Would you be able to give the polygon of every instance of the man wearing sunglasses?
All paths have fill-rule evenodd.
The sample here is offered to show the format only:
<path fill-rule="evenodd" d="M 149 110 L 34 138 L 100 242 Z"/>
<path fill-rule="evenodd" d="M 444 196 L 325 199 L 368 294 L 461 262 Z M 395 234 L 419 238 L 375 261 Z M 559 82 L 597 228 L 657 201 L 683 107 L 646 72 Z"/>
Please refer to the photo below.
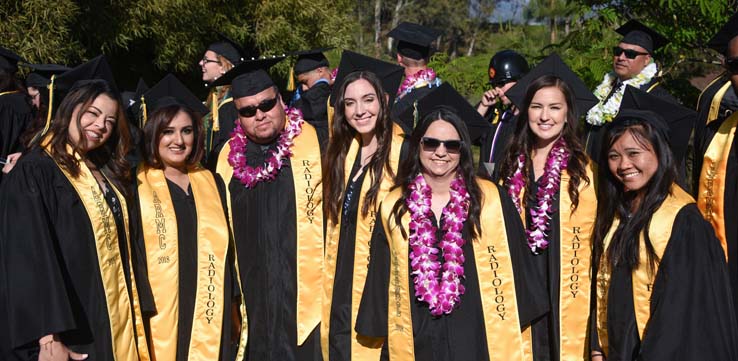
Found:
<path fill-rule="evenodd" d="M 491 58 L 488 70 L 490 89 L 484 93 L 476 111 L 492 124 L 492 128 L 481 136 L 479 140 L 480 149 L 479 170 L 482 175 L 488 176 L 497 181 L 495 165 L 500 163 L 504 157 L 508 139 L 513 135 L 518 111 L 505 94 L 522 77 L 529 71 L 529 64 L 523 56 L 512 50 L 503 50 L 498 52 Z"/>
<path fill-rule="evenodd" d="M 703 215 L 712 225 L 723 246 L 727 259 L 734 301 L 734 308 L 738 309 L 738 221 L 738 139 L 735 135 L 738 124 L 738 106 L 735 95 L 738 91 L 738 13 L 732 16 L 729 20 L 707 44 L 722 54 L 725 71 L 709 88 L 699 101 L 698 108 L 700 120 L 694 134 L 695 152 L 694 163 L 695 185 L 697 204 Z"/>

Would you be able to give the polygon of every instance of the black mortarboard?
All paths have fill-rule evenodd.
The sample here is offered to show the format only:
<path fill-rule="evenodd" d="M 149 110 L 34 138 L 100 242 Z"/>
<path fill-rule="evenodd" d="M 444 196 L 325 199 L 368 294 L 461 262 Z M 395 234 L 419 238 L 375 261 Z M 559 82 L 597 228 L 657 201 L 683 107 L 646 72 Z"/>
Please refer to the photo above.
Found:
<path fill-rule="evenodd" d="M 431 53 L 431 44 L 442 34 L 438 31 L 418 24 L 407 22 L 403 22 L 387 34 L 398 41 L 397 50 L 400 55 L 413 59 L 427 59 Z"/>
<path fill-rule="evenodd" d="M 472 140 L 474 141 L 478 138 L 491 127 L 490 123 L 483 118 L 471 104 L 448 83 L 444 83 L 434 89 L 429 93 L 417 101 L 417 107 L 410 107 L 400 114 L 400 119 L 406 124 L 414 124 L 420 121 L 431 112 L 442 106 L 452 109 L 464 122 L 467 127 Z"/>
<path fill-rule="evenodd" d="M 68 91 L 76 85 L 95 80 L 105 80 L 113 90 L 117 93 L 118 91 L 116 83 L 114 79 L 112 71 L 106 59 L 105 55 L 100 55 L 87 62 L 77 66 L 68 71 L 61 74 L 55 77 L 54 85 L 55 89 L 62 91 Z"/>
<path fill-rule="evenodd" d="M 729 42 L 738 35 L 738 12 L 731 17 L 728 21 L 708 42 L 708 46 L 716 50 L 722 54 L 726 53 Z"/>
<path fill-rule="evenodd" d="M 209 45 L 208 50 L 215 52 L 215 53 L 224 57 L 228 60 L 234 65 L 238 65 L 243 61 L 245 56 L 243 48 L 239 44 L 232 40 L 228 37 L 221 33 L 218 33 L 220 40 Z"/>
<path fill-rule="evenodd" d="M 248 61 L 244 61 L 213 82 L 211 86 L 221 86 L 230 84 L 232 93 L 234 98 L 239 98 L 256 94 L 270 87 L 276 85 L 267 72 L 270 67 L 276 64 L 285 58 L 285 56 L 274 57 Z"/>
<path fill-rule="evenodd" d="M 323 52 L 333 49 L 328 47 L 297 52 L 289 55 L 297 55 L 297 59 L 294 66 L 294 74 L 297 75 L 316 69 L 320 67 L 325 67 L 329 66 L 329 62 L 323 53 Z"/>
<path fill-rule="evenodd" d="M 27 87 L 34 87 L 39 89 L 44 88 L 50 83 L 50 78 L 54 75 L 58 75 L 67 71 L 71 70 L 71 68 L 62 65 L 52 64 L 22 64 L 34 70 L 26 77 L 25 83 Z"/>
<path fill-rule="evenodd" d="M 164 107 L 172 105 L 178 105 L 186 107 L 193 111 L 203 115 L 207 114 L 209 110 L 187 87 L 172 74 L 167 74 L 163 79 L 142 95 L 142 104 L 145 104 L 146 114 L 142 114 L 144 120 L 144 124 L 148 116 L 158 109 Z"/>
<path fill-rule="evenodd" d="M 627 86 L 624 92 L 619 112 L 612 122 L 613 125 L 629 119 L 639 119 L 650 123 L 659 131 L 663 132 L 668 140 L 676 161 L 680 165 L 686 154 L 690 136 L 697 116 L 695 111 L 646 92 L 631 86 Z"/>
<path fill-rule="evenodd" d="M 390 63 L 347 50 L 343 50 L 340 62 L 330 99 L 330 104 L 334 106 L 341 86 L 345 77 L 353 72 L 360 71 L 369 71 L 375 74 L 381 80 L 383 89 L 389 96 L 389 100 L 388 104 L 393 104 L 398 89 L 402 80 L 404 69 L 399 65 Z"/>
<path fill-rule="evenodd" d="M 544 75 L 552 75 L 564 81 L 571 89 L 574 93 L 576 101 L 576 111 L 577 117 L 585 113 L 599 101 L 589 89 L 585 83 L 570 69 L 556 53 L 552 53 L 522 78 L 511 88 L 506 92 L 506 96 L 521 110 L 524 106 L 523 101 L 529 85 L 533 81 Z"/>
<path fill-rule="evenodd" d="M 616 32 L 624 36 L 621 42 L 624 43 L 641 46 L 643 48 L 649 53 L 651 54 L 669 42 L 665 37 L 636 20 L 629 20 L 627 23 L 616 29 Z"/>
<path fill-rule="evenodd" d="M 11 73 L 15 73 L 17 70 L 17 63 L 20 61 L 26 61 L 22 57 L 6 48 L 0 46 L 0 68 Z"/>

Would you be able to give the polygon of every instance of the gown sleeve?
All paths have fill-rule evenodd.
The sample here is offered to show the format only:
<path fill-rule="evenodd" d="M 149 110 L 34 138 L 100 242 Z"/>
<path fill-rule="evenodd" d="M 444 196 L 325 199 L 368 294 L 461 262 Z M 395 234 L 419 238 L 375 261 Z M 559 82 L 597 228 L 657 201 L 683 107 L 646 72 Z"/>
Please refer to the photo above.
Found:
<path fill-rule="evenodd" d="M 360 304 L 355 327 L 357 333 L 367 336 L 374 337 L 386 337 L 388 326 L 388 299 L 390 272 L 390 258 L 389 245 L 385 234 L 384 227 L 380 225 L 374 228 L 371 241 L 370 259 L 368 272 Z M 377 220 L 383 219 L 383 215 L 379 213 Z"/>
<path fill-rule="evenodd" d="M 693 203 L 682 209 L 676 218 L 670 240 L 664 252 L 654 286 L 651 308 L 651 314 L 641 346 L 639 360 L 669 359 L 674 360 L 738 360 L 738 342 L 728 272 L 723 251 L 710 225 L 703 218 Z"/>

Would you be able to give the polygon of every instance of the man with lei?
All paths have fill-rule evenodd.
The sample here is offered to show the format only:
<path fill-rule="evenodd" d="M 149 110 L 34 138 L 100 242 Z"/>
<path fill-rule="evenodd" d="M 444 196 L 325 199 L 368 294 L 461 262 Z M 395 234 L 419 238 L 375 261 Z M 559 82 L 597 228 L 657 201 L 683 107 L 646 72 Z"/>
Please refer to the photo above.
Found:
<path fill-rule="evenodd" d="M 599 164 L 599 153 L 604 124 L 609 123 L 617 115 L 626 86 L 629 85 L 676 103 L 679 102 L 660 84 L 659 69 L 653 58 L 654 52 L 668 43 L 667 39 L 652 29 L 635 20 L 630 20 L 615 31 L 624 36 L 619 44 L 613 48 L 613 71 L 605 74 L 603 80 L 593 92 L 599 100 L 598 104 L 591 108 L 586 116 L 584 139 L 586 150 L 589 156 Z"/>
<path fill-rule="evenodd" d="M 388 36 L 397 41 L 397 52 L 396 57 L 397 61 L 405 70 L 405 78 L 397 92 L 397 97 L 391 111 L 391 115 L 394 121 L 398 122 L 408 134 L 416 127 L 415 118 L 401 116 L 407 109 L 416 107 L 417 101 L 429 93 L 435 88 L 441 85 L 441 80 L 432 68 L 427 66 L 432 53 L 431 44 L 440 36 L 440 32 L 418 24 L 407 22 L 403 22 L 389 32 Z"/>
<path fill-rule="evenodd" d="M 321 280 L 323 265 L 323 230 L 320 146 L 315 128 L 303 120 L 301 111 L 285 107 L 278 88 L 265 70 L 283 58 L 269 58 L 242 63 L 224 76 L 232 77 L 231 85 L 238 116 L 231 138 L 220 150 L 215 168 L 227 186 L 229 215 L 235 243 L 235 257 L 240 273 L 240 282 L 247 319 L 241 332 L 248 332 L 248 343 L 245 352 L 241 351 L 236 360 L 321 360 L 319 328 L 321 313 Z"/>

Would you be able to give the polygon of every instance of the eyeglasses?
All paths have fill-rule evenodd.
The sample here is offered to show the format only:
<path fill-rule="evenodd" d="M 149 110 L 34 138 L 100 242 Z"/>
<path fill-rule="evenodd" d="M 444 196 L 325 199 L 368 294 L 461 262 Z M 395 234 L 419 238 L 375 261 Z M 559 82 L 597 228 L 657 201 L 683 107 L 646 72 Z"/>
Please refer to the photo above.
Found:
<path fill-rule="evenodd" d="M 216 63 L 220 64 L 220 61 L 213 59 L 209 59 L 205 57 L 204 56 L 201 60 L 201 63 L 202 61 L 203 65 L 209 63 Z"/>
<path fill-rule="evenodd" d="M 613 53 L 615 57 L 619 57 L 620 55 L 624 53 L 627 59 L 635 59 L 637 56 L 642 55 L 648 55 L 648 53 L 640 52 L 630 49 L 624 49 L 618 46 L 617 46 L 613 48 Z"/>
<path fill-rule="evenodd" d="M 734 57 L 732 58 L 726 58 L 725 63 L 725 67 L 729 73 L 733 74 L 734 75 L 738 75 L 738 57 Z"/>
<path fill-rule="evenodd" d="M 264 100 L 255 106 L 250 106 L 239 108 L 238 111 L 239 114 L 244 117 L 252 117 L 256 115 L 257 110 L 264 112 L 270 111 L 274 108 L 278 101 L 279 96 L 278 95 L 271 99 Z"/>
<path fill-rule="evenodd" d="M 423 137 L 421 140 L 421 145 L 423 146 L 423 150 L 430 152 L 435 151 L 442 143 L 448 153 L 460 153 L 462 145 L 465 143 L 460 140 L 440 140 L 435 138 L 427 137 Z"/>

